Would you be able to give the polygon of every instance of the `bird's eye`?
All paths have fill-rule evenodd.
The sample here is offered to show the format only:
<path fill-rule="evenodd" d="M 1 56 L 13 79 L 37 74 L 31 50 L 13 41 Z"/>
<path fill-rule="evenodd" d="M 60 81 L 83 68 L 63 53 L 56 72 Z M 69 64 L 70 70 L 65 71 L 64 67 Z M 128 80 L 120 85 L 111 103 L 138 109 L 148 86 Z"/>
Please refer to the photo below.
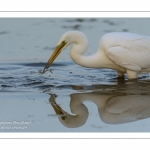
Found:
<path fill-rule="evenodd" d="M 62 41 L 62 43 L 65 43 L 65 41 Z"/>

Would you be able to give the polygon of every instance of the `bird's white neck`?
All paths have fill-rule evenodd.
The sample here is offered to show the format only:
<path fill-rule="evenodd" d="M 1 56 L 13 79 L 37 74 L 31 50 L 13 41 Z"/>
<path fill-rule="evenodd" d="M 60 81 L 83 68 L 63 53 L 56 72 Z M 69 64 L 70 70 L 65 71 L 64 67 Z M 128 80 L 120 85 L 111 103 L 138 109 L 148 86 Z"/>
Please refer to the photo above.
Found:
<path fill-rule="evenodd" d="M 84 35 L 80 34 L 79 33 L 78 38 L 76 38 L 74 43 L 76 43 L 71 47 L 70 56 L 75 63 L 81 66 L 91 68 L 97 68 L 98 66 L 96 67 L 97 62 L 99 59 L 99 58 L 96 53 L 94 55 L 88 56 L 83 56 L 83 55 L 86 51 L 88 48 L 88 41 L 86 37 Z M 74 42 L 74 39 L 73 40 Z"/>
<path fill-rule="evenodd" d="M 80 41 L 82 40 L 78 41 L 77 40 L 76 44 L 75 44 L 71 47 L 70 56 L 75 63 L 81 66 L 89 68 L 103 68 L 104 66 L 103 61 L 104 59 L 103 56 L 104 58 L 103 54 L 100 54 L 100 51 L 98 51 L 94 54 L 89 56 L 85 56 L 83 55 L 86 51 L 88 47 L 88 42 L 89 41 L 85 40 Z"/>
<path fill-rule="evenodd" d="M 75 32 L 76 33 L 73 33 L 76 35 L 71 37 L 71 42 L 67 45 L 74 43 L 75 43 L 71 48 L 70 52 L 70 56 L 75 63 L 81 66 L 89 68 L 107 68 L 114 69 L 119 71 L 124 72 L 124 69 L 121 67 L 117 65 L 109 59 L 106 55 L 105 51 L 103 49 L 99 49 L 95 54 L 89 56 L 85 56 L 83 55 L 86 51 L 88 48 L 88 41 L 85 35 L 81 33 L 77 32 Z"/>

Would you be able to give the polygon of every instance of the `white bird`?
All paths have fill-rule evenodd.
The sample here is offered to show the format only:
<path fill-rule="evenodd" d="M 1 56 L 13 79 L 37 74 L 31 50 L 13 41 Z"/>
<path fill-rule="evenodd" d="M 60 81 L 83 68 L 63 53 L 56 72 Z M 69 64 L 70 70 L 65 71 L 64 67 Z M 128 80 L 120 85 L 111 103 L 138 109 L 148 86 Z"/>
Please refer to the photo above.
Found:
<path fill-rule="evenodd" d="M 150 37 L 148 36 L 140 35 L 132 33 L 122 32 L 114 32 L 105 34 L 100 40 L 98 51 L 94 54 L 90 56 L 83 56 L 83 55 L 86 51 L 88 47 L 88 42 L 87 38 L 82 32 L 76 31 L 69 31 L 65 33 L 64 33 L 60 39 L 54 51 L 48 61 L 43 71 L 44 74 L 46 68 L 47 69 L 48 69 L 55 59 L 60 53 L 63 49 L 65 49 L 68 45 L 73 44 L 70 50 L 70 56 L 75 63 L 81 66 L 91 68 L 107 68 L 116 70 L 118 74 L 118 77 L 123 77 L 125 72 L 126 73 L 129 79 L 135 79 L 137 78 L 139 73 L 145 73 L 150 72 Z"/>

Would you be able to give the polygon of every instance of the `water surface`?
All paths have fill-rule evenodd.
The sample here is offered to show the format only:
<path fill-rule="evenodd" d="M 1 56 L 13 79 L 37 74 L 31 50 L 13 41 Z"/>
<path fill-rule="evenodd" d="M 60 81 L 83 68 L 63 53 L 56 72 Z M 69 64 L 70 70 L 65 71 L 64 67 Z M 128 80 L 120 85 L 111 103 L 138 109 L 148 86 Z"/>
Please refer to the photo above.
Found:
<path fill-rule="evenodd" d="M 138 80 L 132 81 L 128 81 L 127 76 L 123 79 L 117 79 L 117 75 L 115 71 L 107 69 L 92 69 L 80 67 L 71 61 L 57 61 L 51 66 L 52 74 L 49 70 L 44 74 L 40 74 L 38 70 L 42 69 L 45 65 L 45 63 L 33 63 L 29 62 L 19 63 L 0 63 L 0 83 L 1 85 L 0 94 L 1 99 L 0 104 L 1 123 L 0 128 L 1 132 L 68 132 L 149 132 L 150 114 L 150 79 L 149 75 L 141 75 Z"/>

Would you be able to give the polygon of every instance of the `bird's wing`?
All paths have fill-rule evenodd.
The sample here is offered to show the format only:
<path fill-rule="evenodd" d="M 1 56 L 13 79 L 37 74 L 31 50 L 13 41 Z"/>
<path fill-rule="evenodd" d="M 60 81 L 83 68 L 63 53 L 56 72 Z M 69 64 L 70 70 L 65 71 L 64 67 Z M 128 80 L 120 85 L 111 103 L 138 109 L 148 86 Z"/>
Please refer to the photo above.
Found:
<path fill-rule="evenodd" d="M 106 55 L 113 61 L 118 65 L 130 70 L 140 71 L 141 69 L 141 67 L 135 63 L 133 63 L 132 58 L 127 49 L 124 48 L 124 50 L 122 47 L 118 46 L 114 47 L 112 47 L 107 50 Z"/>
<path fill-rule="evenodd" d="M 121 44 L 116 46 L 112 46 L 106 50 L 106 55 L 113 61 L 118 65 L 130 70 L 136 71 L 140 71 L 142 69 L 150 68 L 150 40 L 148 39 L 143 38 L 141 39 L 139 41 L 139 39 L 126 42 L 122 43 Z"/>

